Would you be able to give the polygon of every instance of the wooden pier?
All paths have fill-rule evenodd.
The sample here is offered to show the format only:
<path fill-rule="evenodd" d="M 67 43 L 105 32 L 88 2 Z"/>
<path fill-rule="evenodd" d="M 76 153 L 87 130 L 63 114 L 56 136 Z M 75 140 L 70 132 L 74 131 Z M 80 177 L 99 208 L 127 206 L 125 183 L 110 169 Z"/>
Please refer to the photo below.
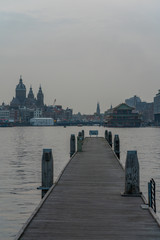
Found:
<path fill-rule="evenodd" d="M 120 194 L 124 191 L 124 171 L 116 157 L 105 139 L 96 137 L 91 138 L 86 138 L 83 145 L 83 151 L 76 153 L 67 166 L 59 180 L 47 195 L 38 209 L 16 239 L 27 240 L 83 240 L 140 240 L 160 240 L 160 227 L 148 209 L 143 209 L 142 206 L 144 203 L 141 197 L 125 197 Z"/>

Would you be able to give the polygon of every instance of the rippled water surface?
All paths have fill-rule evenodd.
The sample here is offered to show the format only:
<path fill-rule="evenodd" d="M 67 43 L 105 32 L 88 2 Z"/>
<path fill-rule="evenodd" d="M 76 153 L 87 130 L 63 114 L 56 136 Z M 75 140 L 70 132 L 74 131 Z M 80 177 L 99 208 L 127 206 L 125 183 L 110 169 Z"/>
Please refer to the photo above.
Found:
<path fill-rule="evenodd" d="M 55 172 L 55 180 L 69 159 L 70 134 L 76 134 L 84 128 L 87 137 L 89 130 L 94 129 L 99 130 L 99 135 L 104 137 L 104 132 L 107 128 L 99 127 L 65 127 L 15 127 L 13 128 L 0 128 L 0 239 L 7 240 L 13 239 L 16 234 L 41 200 L 41 191 L 36 188 L 41 185 L 41 166 L 42 148 L 52 148 L 53 152 Z M 160 128 L 123 128 L 119 129 L 112 128 L 108 129 L 114 134 L 119 134 L 121 147 L 121 160 L 124 166 L 127 150 L 137 150 L 140 166 L 141 189 L 147 199 L 147 182 L 153 177 L 157 184 L 157 207 L 159 217 L 160 215 Z"/>

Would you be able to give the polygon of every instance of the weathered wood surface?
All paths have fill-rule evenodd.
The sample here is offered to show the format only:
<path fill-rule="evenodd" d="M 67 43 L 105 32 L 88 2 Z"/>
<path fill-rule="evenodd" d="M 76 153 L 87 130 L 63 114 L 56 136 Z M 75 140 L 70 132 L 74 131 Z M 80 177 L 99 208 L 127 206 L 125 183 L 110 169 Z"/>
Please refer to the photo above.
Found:
<path fill-rule="evenodd" d="M 143 204 L 141 197 L 122 197 L 120 193 L 124 191 L 124 172 L 118 162 L 110 148 L 103 138 L 86 138 L 83 147 L 83 152 L 77 153 L 71 161 L 62 176 L 57 185 L 53 190 L 29 225 L 20 239 L 27 240 L 79 240 L 140 240 L 151 240 L 160 239 L 160 228 L 148 211 L 141 208 L 141 204 Z"/>

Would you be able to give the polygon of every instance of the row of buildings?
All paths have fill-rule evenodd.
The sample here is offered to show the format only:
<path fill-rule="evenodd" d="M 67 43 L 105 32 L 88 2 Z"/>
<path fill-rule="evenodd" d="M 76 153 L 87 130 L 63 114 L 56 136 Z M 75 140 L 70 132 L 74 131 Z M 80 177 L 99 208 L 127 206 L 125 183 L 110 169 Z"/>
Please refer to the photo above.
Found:
<path fill-rule="evenodd" d="M 55 124 L 59 121 L 70 121 L 72 118 L 72 109 L 66 108 L 68 109 L 63 109 L 61 105 L 55 105 L 55 100 L 53 104 L 54 105 L 48 106 L 44 103 L 44 96 L 41 85 L 36 96 L 34 95 L 32 87 L 30 87 L 29 91 L 27 96 L 27 92 L 25 84 L 24 84 L 21 75 L 19 81 L 15 89 L 15 95 L 8 106 L 3 103 L 0 107 L 0 126 L 11 125 L 30 125 L 31 119 L 36 118 L 36 119 L 41 118 L 51 118 L 53 119 Z"/>
<path fill-rule="evenodd" d="M 98 102 L 97 105 L 96 111 L 94 114 L 90 115 L 78 113 L 79 114 L 73 114 L 73 110 L 69 108 L 63 109 L 61 105 L 55 105 L 56 101 L 55 99 L 53 105 L 47 106 L 44 102 L 44 94 L 40 85 L 38 92 L 36 96 L 34 94 L 31 86 L 27 96 L 27 92 L 26 87 L 23 82 L 21 75 L 19 81 L 15 89 L 15 95 L 8 106 L 3 103 L 0 107 L 0 126 L 11 125 L 29 125 L 35 121 L 40 121 L 43 125 L 43 122 L 53 122 L 53 124 L 63 125 L 67 124 L 71 125 L 86 124 L 98 124 L 105 125 L 109 127 L 136 127 L 150 125 L 160 125 L 160 91 L 156 95 L 153 102 L 149 103 L 141 101 L 140 97 L 134 96 L 125 100 L 125 103 L 120 104 L 113 108 L 111 108 L 102 114 L 100 110 L 100 105 Z"/>
<path fill-rule="evenodd" d="M 149 126 L 153 125 L 160 126 L 160 89 L 159 91 L 154 98 L 153 102 L 148 103 L 143 101 L 138 97 L 136 95 L 124 101 L 126 102 L 119 105 L 112 109 L 112 108 L 105 112 L 105 117 L 104 115 L 105 121 L 107 126 L 122 127 L 120 126 L 127 127 L 134 127 L 145 126 Z"/>

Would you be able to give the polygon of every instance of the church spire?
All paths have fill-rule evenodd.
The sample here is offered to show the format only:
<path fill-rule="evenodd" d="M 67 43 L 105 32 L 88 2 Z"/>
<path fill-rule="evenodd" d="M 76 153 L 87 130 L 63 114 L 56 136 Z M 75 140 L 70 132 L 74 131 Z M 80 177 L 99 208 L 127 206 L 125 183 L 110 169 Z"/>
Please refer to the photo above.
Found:
<path fill-rule="evenodd" d="M 37 106 L 42 107 L 44 106 L 44 97 L 41 86 L 40 84 L 39 90 L 37 96 Z"/>
<path fill-rule="evenodd" d="M 97 115 L 100 115 L 100 105 L 98 101 L 97 104 L 97 110 L 96 111 Z"/>
<path fill-rule="evenodd" d="M 31 84 L 30 87 L 30 89 L 28 95 L 29 100 L 30 99 L 34 99 L 34 95 Z"/>

